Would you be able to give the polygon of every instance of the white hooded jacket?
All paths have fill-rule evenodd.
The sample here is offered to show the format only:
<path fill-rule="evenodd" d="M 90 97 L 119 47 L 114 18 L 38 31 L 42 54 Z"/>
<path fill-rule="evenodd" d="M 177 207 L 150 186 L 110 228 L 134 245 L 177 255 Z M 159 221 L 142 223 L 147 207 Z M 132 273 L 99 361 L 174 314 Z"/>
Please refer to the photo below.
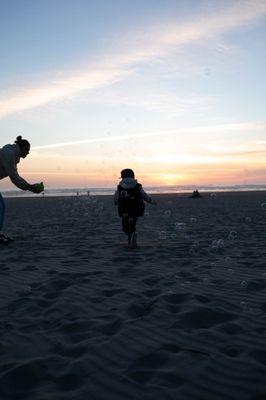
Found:
<path fill-rule="evenodd" d="M 135 187 L 138 182 L 136 179 L 130 177 L 122 179 L 119 183 L 119 185 L 125 189 L 131 189 Z M 141 197 L 142 199 L 148 203 L 153 203 L 153 201 L 151 197 L 145 192 L 143 188 L 142 187 L 140 191 Z M 114 202 L 116 206 L 118 204 L 119 192 L 117 189 L 114 196 Z"/>
<path fill-rule="evenodd" d="M 15 144 L 8 144 L 0 148 L 0 180 L 6 177 L 9 177 L 13 184 L 19 188 L 23 190 L 27 190 L 28 182 L 23 179 L 18 173 L 17 169 L 17 165 L 20 161 L 20 150 L 19 145 Z"/>

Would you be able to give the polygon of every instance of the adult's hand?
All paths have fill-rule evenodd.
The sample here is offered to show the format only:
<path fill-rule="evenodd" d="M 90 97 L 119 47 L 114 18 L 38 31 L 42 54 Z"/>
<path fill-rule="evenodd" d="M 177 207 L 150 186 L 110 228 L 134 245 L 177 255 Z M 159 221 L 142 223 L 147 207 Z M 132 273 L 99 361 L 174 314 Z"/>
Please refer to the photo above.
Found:
<path fill-rule="evenodd" d="M 28 190 L 34 193 L 38 193 L 37 194 L 42 192 L 43 190 L 43 188 L 38 185 L 40 184 L 34 184 L 30 185 L 30 183 L 27 189 Z"/>

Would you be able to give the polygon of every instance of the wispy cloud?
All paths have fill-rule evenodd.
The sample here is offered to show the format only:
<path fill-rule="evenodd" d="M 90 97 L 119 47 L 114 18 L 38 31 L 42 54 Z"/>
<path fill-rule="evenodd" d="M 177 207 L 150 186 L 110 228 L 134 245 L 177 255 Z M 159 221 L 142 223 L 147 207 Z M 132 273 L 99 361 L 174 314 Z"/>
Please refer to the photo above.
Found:
<path fill-rule="evenodd" d="M 0 96 L 0 119 L 10 114 L 42 106 L 51 102 L 58 101 L 72 97 L 83 91 L 91 92 L 98 88 L 108 86 L 125 79 L 132 74 L 138 66 L 167 56 L 173 51 L 192 43 L 203 43 L 239 27 L 255 23 L 262 16 L 266 14 L 266 2 L 262 0 L 235 2 L 230 8 L 218 10 L 213 14 L 200 16 L 182 24 L 166 24 L 164 20 L 161 26 L 154 26 L 150 29 L 140 31 L 141 35 L 137 37 L 135 34 L 125 39 L 120 44 L 116 43 L 112 49 L 112 54 L 108 54 L 103 57 L 98 57 L 98 62 L 88 66 L 84 70 L 66 73 L 63 79 L 55 79 L 33 87 L 17 90 L 13 89 L 7 94 Z"/>
<path fill-rule="evenodd" d="M 253 130 L 264 129 L 266 128 L 266 123 L 243 123 L 225 124 L 205 126 L 200 126 L 188 128 L 178 129 L 161 130 L 149 132 L 136 133 L 132 134 L 112 136 L 107 136 L 92 138 L 81 140 L 47 144 L 45 145 L 31 147 L 33 151 L 36 150 L 56 148 L 93 143 L 103 142 L 124 141 L 130 139 L 136 139 L 146 137 L 151 137 L 169 135 L 187 134 L 198 133 L 212 133 L 237 132 Z"/>

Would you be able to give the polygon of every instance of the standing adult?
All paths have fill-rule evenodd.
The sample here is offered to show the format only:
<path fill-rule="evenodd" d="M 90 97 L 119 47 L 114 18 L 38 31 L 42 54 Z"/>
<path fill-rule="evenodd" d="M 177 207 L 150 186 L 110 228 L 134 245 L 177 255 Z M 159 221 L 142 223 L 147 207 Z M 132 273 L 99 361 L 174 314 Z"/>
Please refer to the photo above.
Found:
<path fill-rule="evenodd" d="M 26 158 L 30 151 L 30 143 L 19 135 L 14 143 L 15 144 L 8 144 L 0 148 L 0 180 L 6 177 L 9 177 L 13 184 L 22 190 L 29 191 L 35 193 L 39 193 L 44 190 L 37 184 L 30 184 L 20 176 L 17 169 L 17 165 L 20 161 L 20 158 Z M 0 243 L 5 243 L 13 239 L 6 235 L 2 231 L 4 219 L 5 211 L 5 204 L 2 196 L 0 192 Z"/>

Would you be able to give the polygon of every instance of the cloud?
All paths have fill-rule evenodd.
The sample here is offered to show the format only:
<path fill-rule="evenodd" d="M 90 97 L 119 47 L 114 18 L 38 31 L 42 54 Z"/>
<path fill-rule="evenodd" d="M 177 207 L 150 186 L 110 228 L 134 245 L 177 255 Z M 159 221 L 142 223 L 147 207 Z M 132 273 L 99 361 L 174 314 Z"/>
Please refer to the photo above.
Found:
<path fill-rule="evenodd" d="M 66 73 L 63 79 L 57 79 L 32 87 L 23 88 L 17 91 L 13 90 L 0 99 L 0 119 L 11 114 L 42 106 L 49 103 L 73 97 L 83 91 L 92 92 L 96 89 L 110 85 L 123 80 L 132 75 L 138 66 L 155 60 L 162 59 L 178 48 L 194 43 L 201 44 L 216 37 L 239 27 L 255 23 L 261 17 L 266 14 L 266 1 L 260 0 L 238 2 L 226 9 L 217 10 L 211 14 L 194 17 L 188 22 L 169 25 L 166 21 L 150 29 L 140 31 L 140 36 L 133 35 L 122 40 L 119 44 L 115 43 L 109 53 L 95 61 L 93 65 L 88 65 L 85 70 Z"/>
<path fill-rule="evenodd" d="M 150 132 L 146 132 L 123 135 L 98 137 L 82 140 L 48 144 L 39 146 L 34 146 L 31 150 L 36 150 L 56 148 L 70 146 L 92 143 L 103 142 L 124 141 L 130 139 L 136 139 L 146 137 L 151 137 L 158 136 L 171 135 L 201 133 L 212 133 L 237 132 L 253 130 L 264 129 L 266 128 L 266 123 L 253 123 L 241 123 L 225 124 L 184 128 L 178 129 L 162 130 Z"/>

